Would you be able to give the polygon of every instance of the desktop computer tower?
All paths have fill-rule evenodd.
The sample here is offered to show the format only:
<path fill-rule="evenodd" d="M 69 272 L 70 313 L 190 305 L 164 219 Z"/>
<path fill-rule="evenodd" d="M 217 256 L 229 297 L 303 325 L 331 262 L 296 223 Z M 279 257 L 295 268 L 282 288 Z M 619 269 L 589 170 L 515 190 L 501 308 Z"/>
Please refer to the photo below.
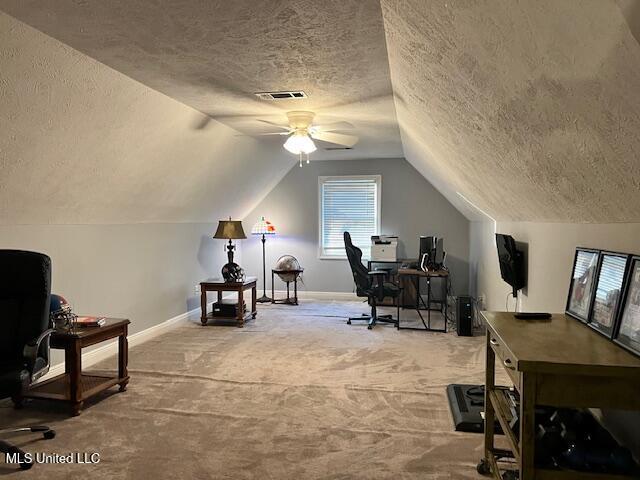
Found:
<path fill-rule="evenodd" d="M 457 301 L 457 332 L 458 336 L 472 336 L 473 334 L 474 306 L 472 297 L 468 296 L 458 296 Z"/>

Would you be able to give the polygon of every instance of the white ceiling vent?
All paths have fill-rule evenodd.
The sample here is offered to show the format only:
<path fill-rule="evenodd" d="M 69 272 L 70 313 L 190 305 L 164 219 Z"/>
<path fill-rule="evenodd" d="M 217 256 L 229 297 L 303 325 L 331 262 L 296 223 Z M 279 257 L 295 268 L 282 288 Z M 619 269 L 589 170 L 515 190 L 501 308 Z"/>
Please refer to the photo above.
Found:
<path fill-rule="evenodd" d="M 302 91 L 279 91 L 277 92 L 258 92 L 254 94 L 258 97 L 263 100 L 275 100 L 296 99 L 300 99 L 307 98 L 307 95 Z"/>

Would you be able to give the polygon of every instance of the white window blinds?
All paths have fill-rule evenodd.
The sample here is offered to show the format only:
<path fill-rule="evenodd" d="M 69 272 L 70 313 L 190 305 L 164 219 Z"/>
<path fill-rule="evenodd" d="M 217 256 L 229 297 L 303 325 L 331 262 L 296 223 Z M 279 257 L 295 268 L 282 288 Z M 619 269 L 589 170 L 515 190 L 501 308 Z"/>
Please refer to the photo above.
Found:
<path fill-rule="evenodd" d="M 366 176 L 350 177 L 319 177 L 320 226 L 320 258 L 336 258 L 345 257 L 343 232 L 348 231 L 351 235 L 353 243 L 363 251 L 363 258 L 370 258 L 371 236 L 378 234 L 380 222 L 380 192 L 381 176 Z"/>

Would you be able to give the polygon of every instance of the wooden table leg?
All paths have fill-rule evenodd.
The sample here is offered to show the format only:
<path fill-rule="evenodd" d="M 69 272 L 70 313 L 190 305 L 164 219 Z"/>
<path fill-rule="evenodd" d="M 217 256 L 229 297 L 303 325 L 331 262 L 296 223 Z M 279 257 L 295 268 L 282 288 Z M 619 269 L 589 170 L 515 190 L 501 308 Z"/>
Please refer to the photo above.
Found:
<path fill-rule="evenodd" d="M 243 309 L 244 301 L 244 293 L 241 287 L 238 292 L 237 316 L 237 326 L 241 329 L 244 325 L 244 313 Z"/>
<path fill-rule="evenodd" d="M 207 313 L 207 291 L 205 287 L 201 285 L 201 321 L 202 325 L 206 325 L 207 323 L 207 317 L 206 319 Z"/>
<path fill-rule="evenodd" d="M 271 287 L 272 292 L 270 293 L 272 293 L 271 300 L 272 298 L 272 303 L 276 303 L 275 300 L 274 278 L 275 278 L 273 270 L 272 271 L 272 289 Z"/>
<path fill-rule="evenodd" d="M 480 461 L 488 466 L 488 460 L 492 454 L 494 447 L 494 437 L 495 415 L 494 409 L 489 397 L 489 392 L 495 388 L 495 354 L 490 345 L 490 334 L 487 330 L 486 337 L 486 358 L 485 397 L 485 401 L 484 408 L 485 412 L 484 425 L 484 458 Z"/>
<path fill-rule="evenodd" d="M 295 305 L 298 305 L 297 288 L 297 275 L 294 279 L 294 301 Z"/>
<path fill-rule="evenodd" d="M 536 433 L 535 428 L 535 418 L 536 380 L 534 375 L 524 373 L 521 378 L 522 383 L 520 393 L 520 420 L 519 424 L 520 432 L 520 449 L 519 476 L 520 480 L 532 480 L 534 477 L 534 455 L 535 437 Z"/>
<path fill-rule="evenodd" d="M 128 377 L 128 342 L 127 338 L 128 328 L 126 324 L 123 328 L 123 333 L 119 337 L 118 342 L 118 372 L 119 378 L 124 379 L 120 384 L 119 391 L 122 392 L 126 391 L 126 388 L 129 380 Z"/>
<path fill-rule="evenodd" d="M 223 291 L 219 290 L 217 292 L 217 300 L 219 304 L 222 302 L 222 296 L 223 298 L 222 292 Z"/>
<path fill-rule="evenodd" d="M 257 309 L 257 285 L 253 284 L 255 285 L 252 288 L 252 318 L 256 319 Z"/>
<path fill-rule="evenodd" d="M 83 405 L 82 396 L 82 391 L 81 374 L 82 370 L 81 363 L 81 347 L 79 341 L 75 341 L 65 349 L 65 368 L 68 372 L 69 380 L 69 397 L 72 407 L 72 412 L 74 416 L 79 415 Z"/>

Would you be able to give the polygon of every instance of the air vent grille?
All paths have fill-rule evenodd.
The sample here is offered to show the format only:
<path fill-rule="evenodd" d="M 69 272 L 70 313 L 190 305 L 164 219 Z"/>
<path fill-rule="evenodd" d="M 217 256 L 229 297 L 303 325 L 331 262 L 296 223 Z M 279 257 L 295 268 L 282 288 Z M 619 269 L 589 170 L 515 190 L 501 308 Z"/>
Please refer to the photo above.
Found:
<path fill-rule="evenodd" d="M 258 92 L 254 94 L 258 97 L 263 100 L 277 100 L 296 99 L 300 99 L 307 98 L 307 95 L 302 91 L 279 91 L 277 92 Z"/>
<path fill-rule="evenodd" d="M 336 151 L 347 150 L 351 150 L 354 148 L 350 147 L 326 147 L 325 150 L 330 151 Z"/>

